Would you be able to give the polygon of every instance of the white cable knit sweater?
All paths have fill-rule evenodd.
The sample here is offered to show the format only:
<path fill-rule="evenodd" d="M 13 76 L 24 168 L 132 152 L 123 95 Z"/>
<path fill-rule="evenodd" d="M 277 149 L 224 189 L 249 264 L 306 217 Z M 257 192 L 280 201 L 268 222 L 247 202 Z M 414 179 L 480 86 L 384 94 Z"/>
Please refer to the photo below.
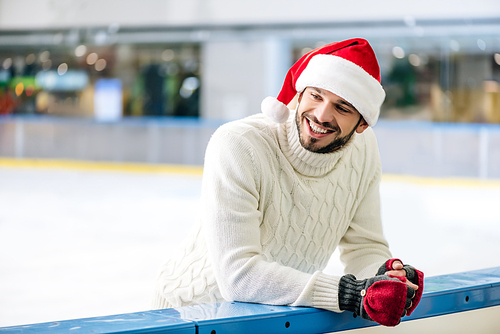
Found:
<path fill-rule="evenodd" d="M 340 247 L 341 257 L 346 273 L 352 273 L 358 278 L 374 276 L 379 266 L 391 257 L 382 229 L 380 214 L 379 187 L 381 168 L 375 135 L 369 127 L 363 134 L 356 134 L 344 148 L 331 154 L 320 154 L 307 151 L 299 143 L 293 111 L 285 124 L 276 124 L 259 114 L 224 125 L 212 136 L 206 152 L 202 191 L 202 207 L 200 221 L 180 250 L 162 268 L 156 284 L 153 308 L 161 308 L 227 301 L 238 301 L 282 305 L 310 306 L 338 312 L 338 284 L 340 277 L 322 273 L 336 247 Z"/>

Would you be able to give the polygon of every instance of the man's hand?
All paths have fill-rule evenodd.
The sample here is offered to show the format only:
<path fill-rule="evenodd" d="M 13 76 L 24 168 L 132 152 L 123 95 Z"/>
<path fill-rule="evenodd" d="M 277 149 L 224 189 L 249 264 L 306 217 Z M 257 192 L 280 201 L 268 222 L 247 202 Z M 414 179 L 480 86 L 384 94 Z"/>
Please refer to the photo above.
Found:
<path fill-rule="evenodd" d="M 398 259 L 390 259 L 379 268 L 377 275 L 386 275 L 390 277 L 394 277 L 402 279 L 406 279 L 405 281 L 408 286 L 415 290 L 415 295 L 412 301 L 412 306 L 407 310 L 407 315 L 410 315 L 416 307 L 420 301 L 423 290 L 424 278 L 424 274 L 413 267 L 409 265 L 404 265 L 402 261 Z"/>
<path fill-rule="evenodd" d="M 397 260 L 392 263 L 392 270 L 387 271 L 383 274 L 390 276 L 391 277 L 405 277 L 407 278 L 406 282 L 409 286 L 415 290 L 418 290 L 419 286 L 414 283 L 410 280 L 408 272 L 404 269 L 404 265 L 403 264 L 400 260 Z M 412 270 L 408 268 L 408 271 Z M 409 267 L 411 266 L 406 266 Z"/>
<path fill-rule="evenodd" d="M 396 278 L 385 275 L 380 275 L 358 281 L 354 275 L 348 274 L 340 278 L 338 296 L 340 309 L 350 311 L 360 316 L 365 319 L 374 321 L 385 326 L 395 326 L 400 323 L 401 319 L 412 305 L 412 299 L 415 295 L 415 291 L 408 285 L 402 282 L 405 278 Z"/>

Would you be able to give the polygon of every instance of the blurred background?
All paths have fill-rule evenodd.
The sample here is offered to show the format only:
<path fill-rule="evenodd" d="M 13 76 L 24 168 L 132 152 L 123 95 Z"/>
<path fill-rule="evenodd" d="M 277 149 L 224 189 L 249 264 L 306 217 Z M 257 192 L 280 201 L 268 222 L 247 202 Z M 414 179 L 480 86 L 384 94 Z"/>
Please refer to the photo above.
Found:
<path fill-rule="evenodd" d="M 354 37 L 366 37 L 373 47 L 381 65 L 382 82 L 387 94 L 375 132 L 379 141 L 384 173 L 382 196 L 384 223 L 393 249 L 434 275 L 499 265 L 500 216 L 495 208 L 500 198 L 500 2 L 496 0 L 458 1 L 330 1 L 264 0 L 242 1 L 218 0 L 71 0 L 0 0 L 0 204 L 0 326 L 142 310 L 148 308 L 156 270 L 196 219 L 204 151 L 213 131 L 225 122 L 260 112 L 261 99 L 278 94 L 288 67 L 305 53 L 327 43 Z M 422 252 L 408 248 L 404 238 L 410 230 L 433 246 Z M 334 261 L 331 268 L 335 273 L 341 266 Z"/>
<path fill-rule="evenodd" d="M 73 0 L 16 1 L 0 0 L 0 115 L 1 144 L 0 154 L 4 156 L 160 163 L 202 164 L 206 142 L 215 128 L 224 122 L 260 112 L 260 103 L 264 97 L 278 95 L 286 72 L 293 62 L 310 50 L 323 44 L 353 37 L 366 37 L 372 45 L 380 62 L 383 83 L 388 95 L 381 111 L 381 121 L 399 121 L 396 128 L 383 122 L 377 128 L 386 172 L 438 176 L 500 177 L 500 153 L 493 148 L 500 145 L 497 128 L 485 125 L 500 124 L 500 4 L 496 0 L 463 1 L 408 2 L 386 1 L 376 5 L 368 1 L 340 2 L 320 1 L 308 6 L 298 1 L 256 1 L 250 2 L 214 1 L 112 1 Z M 449 124 L 480 124 L 485 126 L 462 126 L 450 128 Z M 405 159 L 401 159 L 400 146 L 406 144 Z"/>

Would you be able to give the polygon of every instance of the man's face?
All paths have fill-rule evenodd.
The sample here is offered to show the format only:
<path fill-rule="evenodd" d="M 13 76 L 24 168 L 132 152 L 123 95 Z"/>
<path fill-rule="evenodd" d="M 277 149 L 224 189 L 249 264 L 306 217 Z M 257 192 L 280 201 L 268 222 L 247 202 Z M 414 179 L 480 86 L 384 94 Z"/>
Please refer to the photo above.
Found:
<path fill-rule="evenodd" d="M 354 132 L 362 133 L 368 126 L 357 110 L 349 103 L 337 95 L 326 90 L 313 87 L 307 87 L 299 97 L 299 105 L 296 116 L 296 123 L 299 134 L 300 143 L 306 149 L 312 152 L 319 153 L 330 153 L 337 150 L 347 143 Z"/>

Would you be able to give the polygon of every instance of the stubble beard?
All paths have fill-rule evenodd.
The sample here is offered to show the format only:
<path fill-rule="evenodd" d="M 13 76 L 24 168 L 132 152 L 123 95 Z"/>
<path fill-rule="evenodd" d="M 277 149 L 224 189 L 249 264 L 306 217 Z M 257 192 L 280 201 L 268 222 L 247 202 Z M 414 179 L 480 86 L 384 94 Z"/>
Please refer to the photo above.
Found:
<path fill-rule="evenodd" d="M 348 135 L 344 136 L 337 135 L 335 139 L 328 144 L 322 147 L 316 147 L 315 144 L 320 140 L 311 137 L 309 143 L 306 143 L 302 135 L 302 131 L 300 127 L 300 118 L 306 118 L 299 114 L 297 109 L 295 121 L 301 146 L 307 150 L 315 153 L 326 154 L 334 152 L 340 149 L 345 146 L 352 136 L 361 122 L 362 115 L 356 125 Z M 335 131 L 340 134 L 341 132 L 340 127 L 331 124 L 317 123 L 322 125 Z M 307 123 L 306 119 L 302 120 Z"/>

